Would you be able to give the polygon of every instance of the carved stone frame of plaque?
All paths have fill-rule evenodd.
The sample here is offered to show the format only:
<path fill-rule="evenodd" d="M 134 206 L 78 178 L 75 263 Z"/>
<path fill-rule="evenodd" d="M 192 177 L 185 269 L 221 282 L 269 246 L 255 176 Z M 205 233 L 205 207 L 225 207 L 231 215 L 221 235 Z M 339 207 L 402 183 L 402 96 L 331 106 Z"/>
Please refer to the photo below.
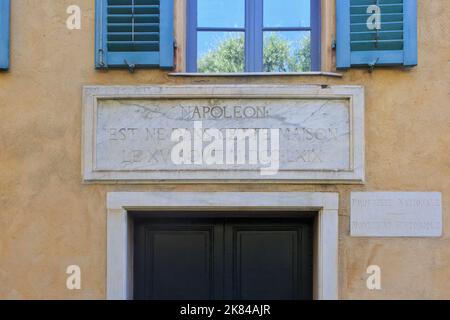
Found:
<path fill-rule="evenodd" d="M 84 183 L 150 183 L 163 182 L 178 183 L 201 182 L 212 183 L 240 182 L 301 183 L 364 183 L 364 88 L 360 86 L 280 85 L 188 85 L 184 86 L 84 86 L 83 91 L 82 155 L 82 172 Z M 279 138 L 275 140 L 276 135 L 267 138 L 267 146 L 273 141 L 280 141 L 277 148 L 267 153 L 274 156 L 274 150 L 278 151 L 278 169 L 272 173 L 263 173 L 263 166 L 248 162 L 229 165 L 217 162 L 212 165 L 202 164 L 205 151 L 201 151 L 200 163 L 196 162 L 179 164 L 173 161 L 173 148 L 176 143 L 172 136 L 174 130 L 182 128 L 194 132 L 201 132 L 202 138 L 206 129 L 215 128 L 221 132 L 234 129 L 249 130 L 261 141 L 261 132 L 268 133 L 275 129 Z M 201 126 L 201 131 L 195 131 L 194 126 Z M 246 155 L 245 162 L 251 157 Z M 224 149 L 229 146 L 224 142 Z M 255 148 L 262 148 L 260 143 Z"/>

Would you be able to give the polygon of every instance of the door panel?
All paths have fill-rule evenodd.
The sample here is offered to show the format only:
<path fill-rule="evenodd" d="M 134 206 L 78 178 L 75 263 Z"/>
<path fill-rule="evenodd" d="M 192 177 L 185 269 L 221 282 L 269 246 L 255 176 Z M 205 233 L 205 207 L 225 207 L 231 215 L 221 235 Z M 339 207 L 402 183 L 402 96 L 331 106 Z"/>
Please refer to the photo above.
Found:
<path fill-rule="evenodd" d="M 214 299 L 221 299 L 223 290 L 221 288 L 222 278 L 217 278 L 216 274 L 222 275 L 222 250 L 220 245 L 222 232 L 215 225 L 195 224 L 149 224 L 137 224 L 135 231 L 135 246 L 139 249 L 135 251 L 135 299 L 142 299 L 172 300 L 191 299 L 201 300 Z"/>
<path fill-rule="evenodd" d="M 242 224 L 232 224 L 226 226 L 226 240 L 225 244 L 227 255 L 225 259 L 229 276 L 229 283 L 233 286 L 227 291 L 233 293 L 228 298 L 235 299 L 282 300 L 311 299 L 312 295 L 312 240 L 310 232 L 310 225 L 270 223 L 261 221 Z"/>
<path fill-rule="evenodd" d="M 134 266 L 134 298 L 139 299 L 201 300 L 212 299 L 287 299 L 312 299 L 312 229 L 310 220 L 288 219 L 267 219 L 258 218 L 254 219 L 217 219 L 199 218 L 197 219 L 140 219 L 135 221 Z"/>

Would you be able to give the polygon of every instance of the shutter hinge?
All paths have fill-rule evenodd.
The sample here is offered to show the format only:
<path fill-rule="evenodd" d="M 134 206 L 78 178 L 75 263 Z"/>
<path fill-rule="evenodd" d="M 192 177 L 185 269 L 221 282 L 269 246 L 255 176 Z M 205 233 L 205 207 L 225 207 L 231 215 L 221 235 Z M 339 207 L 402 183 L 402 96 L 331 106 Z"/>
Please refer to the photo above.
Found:
<path fill-rule="evenodd" d="M 99 49 L 98 51 L 99 57 L 99 66 L 103 68 L 104 67 L 106 67 L 104 60 L 104 53 L 103 49 Z"/>
<path fill-rule="evenodd" d="M 334 50 L 336 49 L 337 45 L 337 44 L 336 40 L 332 40 L 331 48 Z"/>

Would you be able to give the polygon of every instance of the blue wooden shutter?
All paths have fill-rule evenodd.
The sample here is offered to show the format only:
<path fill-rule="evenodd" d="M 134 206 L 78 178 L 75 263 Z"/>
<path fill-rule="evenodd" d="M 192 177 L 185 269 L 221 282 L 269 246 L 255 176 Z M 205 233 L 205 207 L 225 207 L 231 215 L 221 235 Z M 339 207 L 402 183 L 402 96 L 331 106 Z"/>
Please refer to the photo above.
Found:
<path fill-rule="evenodd" d="M 172 68 L 174 59 L 173 32 L 173 0 L 96 0 L 96 68 L 117 67 L 121 68 L 136 67 Z"/>
<path fill-rule="evenodd" d="M 0 69 L 5 70 L 9 69 L 9 62 L 10 40 L 10 0 L 0 0 Z"/>
<path fill-rule="evenodd" d="M 394 65 L 413 66 L 417 65 L 417 0 L 336 0 L 337 10 L 336 14 L 337 36 L 336 46 L 337 54 L 337 68 L 348 68 L 352 66 L 363 66 L 382 65 L 387 66 Z M 370 5 L 378 5 L 381 10 L 381 30 L 368 30 L 367 21 L 370 15 L 366 11 Z"/>

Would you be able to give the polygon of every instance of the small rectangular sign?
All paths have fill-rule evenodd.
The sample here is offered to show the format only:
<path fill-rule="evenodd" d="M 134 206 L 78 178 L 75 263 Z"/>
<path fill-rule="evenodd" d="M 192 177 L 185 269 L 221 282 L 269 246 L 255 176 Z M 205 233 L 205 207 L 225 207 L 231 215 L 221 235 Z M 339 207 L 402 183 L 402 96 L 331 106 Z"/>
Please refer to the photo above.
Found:
<path fill-rule="evenodd" d="M 435 192 L 351 192 L 351 236 L 358 237 L 440 237 L 442 234 L 442 214 L 441 193 Z"/>

